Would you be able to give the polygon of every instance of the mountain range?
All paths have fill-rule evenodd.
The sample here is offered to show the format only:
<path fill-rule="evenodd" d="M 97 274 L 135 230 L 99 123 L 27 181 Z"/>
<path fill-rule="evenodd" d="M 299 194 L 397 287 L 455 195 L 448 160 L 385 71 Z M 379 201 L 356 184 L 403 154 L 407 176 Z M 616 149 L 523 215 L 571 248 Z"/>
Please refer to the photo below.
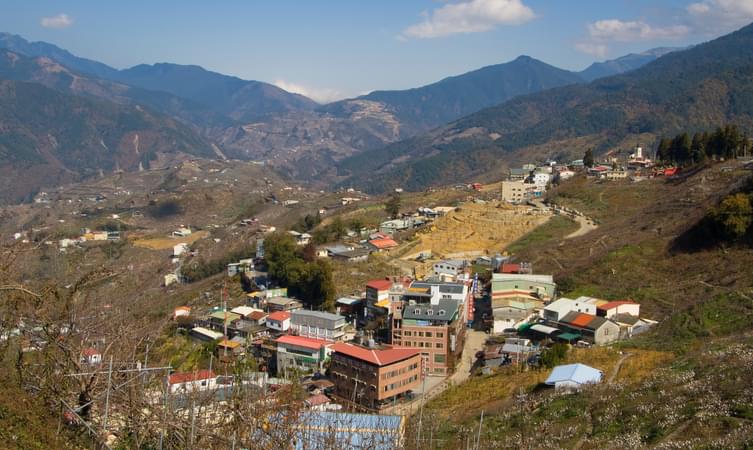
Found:
<path fill-rule="evenodd" d="M 406 189 L 421 189 L 431 185 L 444 184 L 487 174 L 490 168 L 539 157 L 581 157 L 586 147 L 593 147 L 599 152 L 631 147 L 641 142 L 651 144 L 660 136 L 685 131 L 707 130 L 732 122 L 749 129 L 753 124 L 753 24 L 733 33 L 686 50 L 671 52 L 638 69 L 623 74 L 598 79 L 590 83 L 565 86 L 517 98 L 472 114 L 423 135 L 345 159 L 339 165 L 340 176 L 347 176 L 342 185 L 355 186 L 376 192 L 398 187 Z"/>
<path fill-rule="evenodd" d="M 271 84 L 246 80 L 209 71 L 197 66 L 162 63 L 119 70 L 105 64 L 76 56 L 54 45 L 42 42 L 29 42 L 15 35 L 0 32 L 0 72 L 0 79 L 39 84 L 62 94 L 87 98 L 94 117 L 96 105 L 111 103 L 108 110 L 134 108 L 152 119 L 144 124 L 169 123 L 184 141 L 196 144 L 185 146 L 185 153 L 261 161 L 292 177 L 324 184 L 337 177 L 354 175 L 349 168 L 359 155 L 388 154 L 401 146 L 387 147 L 386 153 L 379 153 L 385 146 L 414 138 L 481 110 L 524 96 L 559 87 L 582 85 L 594 77 L 634 70 L 674 49 L 658 49 L 593 65 L 580 73 L 563 70 L 524 55 L 510 62 L 486 67 L 417 88 L 397 91 L 376 91 L 359 97 L 321 105 L 301 95 L 287 92 Z M 66 158 L 65 170 L 77 176 L 89 173 L 89 166 Z M 6 108 L 3 130 L 8 129 L 11 111 Z M 37 188 L 57 181 L 58 177 L 48 177 Z M 0 164 L 11 168 L 14 164 L 9 158 Z M 41 131 L 34 142 L 42 142 L 45 137 Z M 162 153 L 172 153 L 175 148 L 169 146 Z M 6 145 L 5 153 L 16 151 Z M 88 129 L 99 131 L 91 122 Z M 125 170 L 134 167 L 124 163 Z M 17 191 L 11 198 L 19 199 Z M 111 164 L 101 167 L 107 171 Z"/>

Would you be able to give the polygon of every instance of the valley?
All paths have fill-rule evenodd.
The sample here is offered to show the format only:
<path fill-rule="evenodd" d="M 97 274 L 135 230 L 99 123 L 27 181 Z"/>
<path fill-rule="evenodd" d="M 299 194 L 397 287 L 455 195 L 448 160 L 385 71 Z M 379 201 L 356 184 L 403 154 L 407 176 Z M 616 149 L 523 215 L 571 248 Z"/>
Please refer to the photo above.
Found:
<path fill-rule="evenodd" d="M 395 450 L 753 448 L 753 24 L 742 23 L 726 34 L 696 27 L 706 5 L 731 6 L 711 1 L 680 7 L 673 27 L 613 19 L 587 23 L 568 43 L 589 66 L 569 71 L 525 55 L 471 70 L 450 60 L 460 52 L 510 56 L 510 48 L 481 40 L 528 26 L 550 25 L 553 11 L 522 1 L 458 0 L 434 5 L 403 31 L 372 27 L 382 13 L 350 19 L 357 29 L 342 30 L 335 15 L 323 30 L 320 11 L 307 10 L 291 41 L 306 55 L 292 51 L 283 40 L 253 38 L 273 15 L 242 16 L 258 6 L 233 5 L 233 19 L 204 28 L 164 31 L 160 44 L 170 48 L 174 33 L 191 53 L 173 48 L 174 62 L 159 62 L 160 46 L 130 54 L 120 69 L 51 44 L 0 32 L 0 376 L 0 448 Z M 356 72 L 394 82 L 394 66 L 372 75 L 364 58 L 382 61 L 380 52 L 416 57 L 399 63 L 404 77 L 439 57 L 453 75 L 405 89 L 380 89 L 349 96 L 296 83 L 290 72 L 315 76 L 325 66 L 333 83 Z M 84 38 L 89 17 L 62 15 L 38 19 L 41 30 L 74 48 L 103 53 Z M 275 83 L 222 74 L 209 66 L 262 74 Z M 327 39 L 354 42 L 345 65 Z M 519 52 L 531 48 L 521 36 L 502 40 Z M 364 46 L 362 34 L 375 42 L 392 33 L 388 47 Z M 197 18 L 195 5 L 184 5 L 178 16 Z M 326 56 L 300 44 L 302 38 L 328 51 Z M 208 19 L 224 8 L 202 5 Z M 499 15 L 515 7 L 520 19 Z"/>

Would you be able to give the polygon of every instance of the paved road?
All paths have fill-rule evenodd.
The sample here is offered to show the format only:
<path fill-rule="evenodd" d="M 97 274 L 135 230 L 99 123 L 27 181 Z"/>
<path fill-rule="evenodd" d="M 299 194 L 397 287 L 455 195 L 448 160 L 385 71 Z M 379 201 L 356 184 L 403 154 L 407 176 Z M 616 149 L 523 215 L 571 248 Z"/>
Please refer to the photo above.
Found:
<path fill-rule="evenodd" d="M 422 401 L 427 401 L 437 396 L 443 392 L 453 384 L 459 384 L 467 380 L 470 376 L 471 370 L 476 352 L 483 349 L 485 341 L 489 337 L 485 332 L 468 329 L 467 331 L 462 358 L 455 371 L 451 376 L 436 384 L 436 380 L 427 385 L 427 392 L 413 401 L 408 403 L 402 403 L 386 409 L 381 412 L 383 414 L 393 414 L 410 415 L 418 411 Z M 428 377 L 429 381 L 435 377 Z M 431 384 L 435 384 L 432 388 Z"/>

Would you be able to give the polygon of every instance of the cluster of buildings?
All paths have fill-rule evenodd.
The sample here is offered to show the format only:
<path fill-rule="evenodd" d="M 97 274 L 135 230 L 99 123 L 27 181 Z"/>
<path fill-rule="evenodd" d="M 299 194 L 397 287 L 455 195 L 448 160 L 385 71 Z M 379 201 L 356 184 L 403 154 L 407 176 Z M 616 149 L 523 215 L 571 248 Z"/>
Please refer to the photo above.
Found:
<path fill-rule="evenodd" d="M 515 204 L 525 203 L 530 200 L 542 197 L 550 184 L 556 182 L 570 178 L 576 174 L 571 166 L 557 164 L 556 162 L 549 162 L 539 166 L 532 164 L 526 164 L 519 168 L 509 168 L 506 178 L 502 183 L 501 188 L 501 194 L 502 200 Z"/>
<path fill-rule="evenodd" d="M 198 315 L 187 306 L 176 308 L 173 317 L 190 337 L 201 342 L 215 342 L 216 355 L 222 362 L 241 357 L 254 357 L 266 371 L 284 379 L 325 376 L 330 384 L 325 397 L 338 404 L 370 411 L 378 411 L 406 398 L 410 398 L 426 376 L 447 376 L 453 372 L 462 354 L 466 331 L 473 317 L 473 280 L 470 276 L 470 262 L 450 260 L 434 264 L 439 276 L 423 280 L 400 278 L 375 279 L 368 282 L 361 294 L 337 299 L 336 313 L 308 310 L 298 301 L 288 297 L 284 289 L 250 293 L 244 305 L 231 308 L 215 307 Z M 208 388 L 213 382 L 207 379 L 207 384 L 200 386 Z M 320 397 L 312 403 L 322 403 Z"/>
<path fill-rule="evenodd" d="M 630 300 L 612 301 L 583 296 L 573 299 L 557 296 L 557 287 L 551 275 L 540 275 L 522 272 L 519 265 L 503 264 L 502 270 L 509 273 L 493 273 L 491 285 L 492 333 L 497 334 L 518 334 L 540 341 L 545 339 L 583 345 L 603 345 L 622 339 L 627 339 L 647 330 L 657 322 L 640 317 L 640 304 Z M 531 269 L 523 264 L 525 272 Z"/>
<path fill-rule="evenodd" d="M 95 230 L 93 231 L 87 228 L 81 229 L 81 235 L 76 238 L 66 238 L 59 240 L 58 244 L 61 251 L 64 251 L 68 248 L 84 242 L 92 242 L 97 241 L 101 242 L 106 241 L 119 241 L 121 237 L 120 231 L 109 231 Z"/>

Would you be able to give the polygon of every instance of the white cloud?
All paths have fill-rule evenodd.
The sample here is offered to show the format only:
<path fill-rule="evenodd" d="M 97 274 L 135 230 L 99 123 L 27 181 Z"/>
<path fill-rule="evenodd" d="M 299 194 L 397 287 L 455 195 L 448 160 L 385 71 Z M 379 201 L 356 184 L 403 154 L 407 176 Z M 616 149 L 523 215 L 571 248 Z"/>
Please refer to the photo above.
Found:
<path fill-rule="evenodd" d="M 700 31 L 713 34 L 729 32 L 753 21 L 753 1 L 749 0 L 703 0 L 696 3 L 692 3 L 687 7 L 687 11 L 690 21 L 694 27 Z"/>
<path fill-rule="evenodd" d="M 460 33 L 471 33 L 488 31 L 499 25 L 518 25 L 532 20 L 535 16 L 534 12 L 519 0 L 465 0 L 444 5 L 428 13 L 424 13 L 425 17 L 423 21 L 410 26 L 401 33 L 400 38 L 435 38 Z"/>
<path fill-rule="evenodd" d="M 601 59 L 606 58 L 608 52 L 608 48 L 605 44 L 601 44 L 589 42 L 579 42 L 575 44 L 575 49 L 583 53 L 588 54 Z"/>
<path fill-rule="evenodd" d="M 47 28 L 61 29 L 70 27 L 74 22 L 72 18 L 66 14 L 62 13 L 57 15 L 48 17 L 41 17 L 40 22 L 41 26 Z"/>
<path fill-rule="evenodd" d="M 666 39 L 677 39 L 685 36 L 690 32 L 690 28 L 684 25 L 675 25 L 664 27 L 656 27 L 642 21 L 623 21 L 616 19 L 601 20 L 588 25 L 589 34 L 594 40 L 629 42 L 645 40 Z"/>
<path fill-rule="evenodd" d="M 692 31 L 691 27 L 681 24 L 665 26 L 655 26 L 641 20 L 625 21 L 617 19 L 606 19 L 587 24 L 588 39 L 575 43 L 575 50 L 603 59 L 609 54 L 609 42 L 631 42 L 665 40 L 673 40 L 685 37 Z"/>
<path fill-rule="evenodd" d="M 345 98 L 345 96 L 339 91 L 335 89 L 325 88 L 313 88 L 300 84 L 279 79 L 273 82 L 274 85 L 286 91 L 303 95 L 319 103 L 327 103 Z"/>

